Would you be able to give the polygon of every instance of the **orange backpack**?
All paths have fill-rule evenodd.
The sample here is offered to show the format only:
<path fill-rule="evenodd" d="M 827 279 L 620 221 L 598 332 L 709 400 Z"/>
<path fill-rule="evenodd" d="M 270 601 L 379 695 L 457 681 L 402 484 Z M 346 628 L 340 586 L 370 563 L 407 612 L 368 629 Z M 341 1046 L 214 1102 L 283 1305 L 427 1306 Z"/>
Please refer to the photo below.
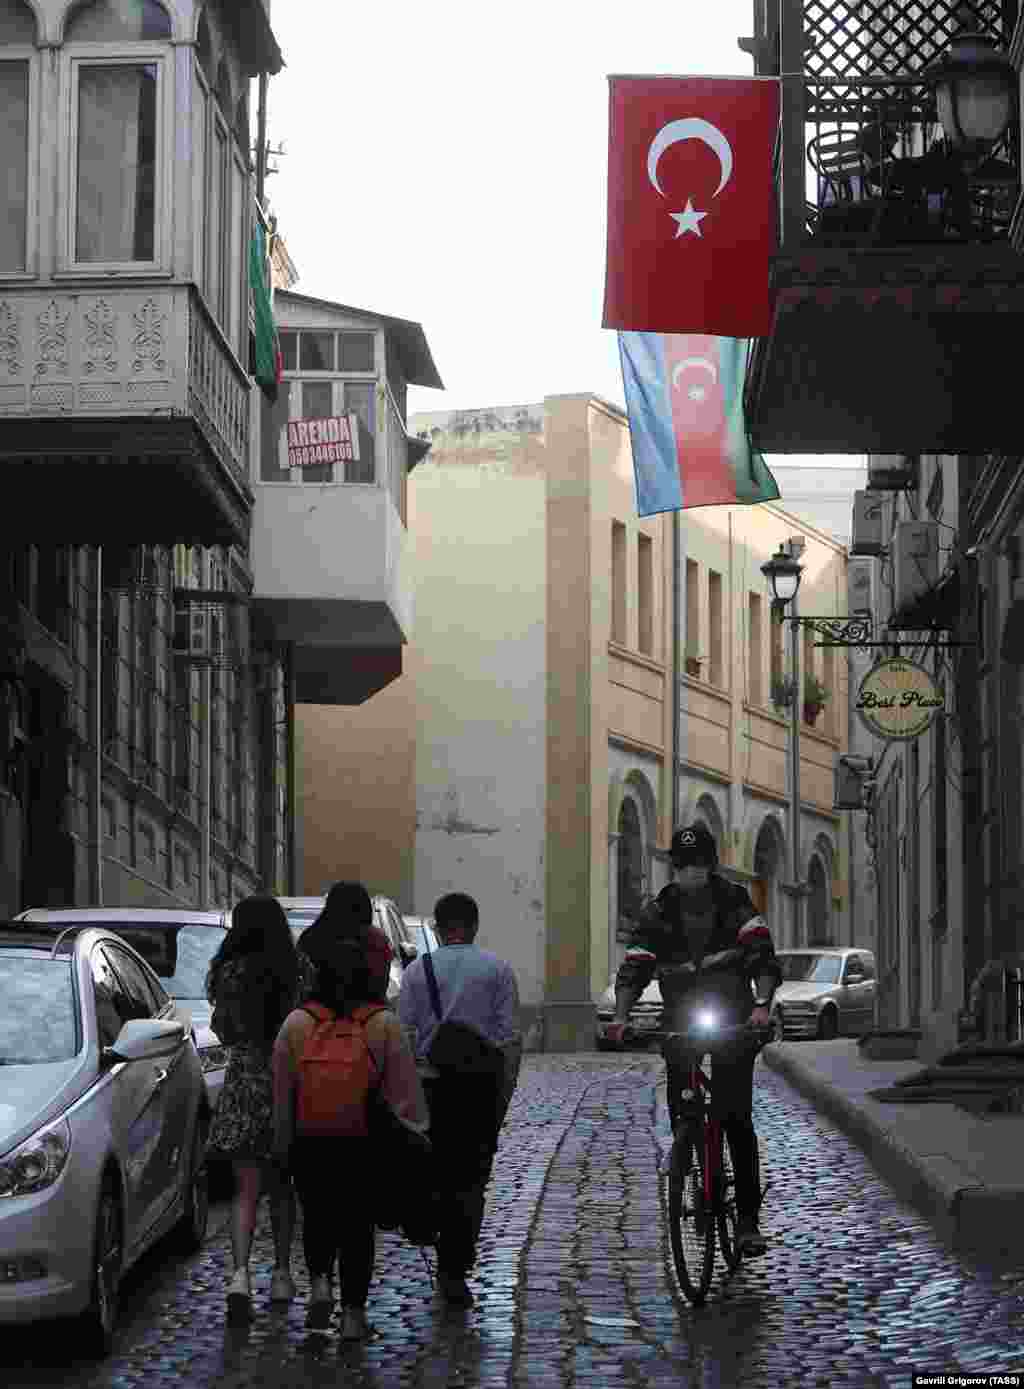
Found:
<path fill-rule="evenodd" d="M 303 1009 L 316 1019 L 317 1025 L 306 1041 L 298 1063 L 298 1088 L 296 1110 L 296 1133 L 301 1136 L 369 1137 L 368 1110 L 371 1093 L 378 1082 L 378 1070 L 366 1039 L 365 1022 L 384 1008 L 380 1005 L 357 1008 L 348 1018 L 340 1018 L 322 1005 L 306 1004 Z"/>

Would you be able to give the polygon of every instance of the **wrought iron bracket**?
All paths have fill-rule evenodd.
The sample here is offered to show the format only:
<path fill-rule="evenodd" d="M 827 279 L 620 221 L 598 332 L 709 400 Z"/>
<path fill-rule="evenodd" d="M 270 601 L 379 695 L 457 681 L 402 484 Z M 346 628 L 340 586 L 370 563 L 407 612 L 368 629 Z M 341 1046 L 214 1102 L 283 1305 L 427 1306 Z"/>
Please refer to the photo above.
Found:
<path fill-rule="evenodd" d="M 870 612 L 851 616 L 791 616 L 783 614 L 779 620 L 803 628 L 809 628 L 824 639 L 813 642 L 814 647 L 879 648 L 926 645 L 935 648 L 967 647 L 978 645 L 974 640 L 928 640 L 924 642 L 904 639 L 899 633 L 909 629 L 888 629 L 894 634 L 883 641 L 874 640 L 874 623 Z M 947 629 L 921 627 L 914 631 L 935 631 Z"/>

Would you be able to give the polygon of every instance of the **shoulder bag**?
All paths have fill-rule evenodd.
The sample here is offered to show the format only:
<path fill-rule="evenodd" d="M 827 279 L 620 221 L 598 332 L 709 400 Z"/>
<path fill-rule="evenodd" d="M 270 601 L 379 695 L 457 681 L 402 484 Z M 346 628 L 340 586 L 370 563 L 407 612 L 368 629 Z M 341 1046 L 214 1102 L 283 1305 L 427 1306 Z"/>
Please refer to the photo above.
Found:
<path fill-rule="evenodd" d="M 496 1077 L 502 1073 L 504 1066 L 504 1054 L 502 1050 L 485 1039 L 472 1026 L 452 1020 L 444 1021 L 438 985 L 430 951 L 422 957 L 433 1010 L 440 1023 L 427 1054 L 429 1062 L 442 1074 L 454 1074 Z"/>

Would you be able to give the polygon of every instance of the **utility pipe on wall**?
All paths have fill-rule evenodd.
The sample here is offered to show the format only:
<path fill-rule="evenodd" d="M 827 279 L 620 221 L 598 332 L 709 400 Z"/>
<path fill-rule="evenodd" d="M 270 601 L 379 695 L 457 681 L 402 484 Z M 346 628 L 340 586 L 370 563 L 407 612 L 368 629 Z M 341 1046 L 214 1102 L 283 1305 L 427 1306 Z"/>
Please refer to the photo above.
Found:
<path fill-rule="evenodd" d="M 673 527 L 673 593 L 672 608 L 673 618 L 671 688 L 673 704 L 672 715 L 672 765 L 669 783 L 672 800 L 671 815 L 671 830 L 673 834 L 679 826 L 680 780 L 681 770 L 681 698 L 680 681 L 681 569 L 681 524 L 679 511 L 674 511 L 672 515 Z"/>

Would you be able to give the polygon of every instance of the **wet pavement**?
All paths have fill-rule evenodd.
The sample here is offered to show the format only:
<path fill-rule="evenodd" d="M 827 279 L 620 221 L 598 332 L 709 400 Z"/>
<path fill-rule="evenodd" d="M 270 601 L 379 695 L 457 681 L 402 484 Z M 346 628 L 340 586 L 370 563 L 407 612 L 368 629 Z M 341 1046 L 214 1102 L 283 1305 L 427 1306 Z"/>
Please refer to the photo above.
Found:
<path fill-rule="evenodd" d="M 676 1297 L 656 1167 L 667 1136 L 660 1060 L 636 1055 L 528 1058 L 499 1150 L 475 1277 L 476 1307 L 453 1314 L 435 1301 L 421 1255 L 393 1235 L 381 1235 L 369 1311 L 375 1337 L 356 1347 L 304 1328 L 306 1281 L 298 1238 L 293 1262 L 300 1297 L 282 1312 L 269 1308 L 270 1239 L 264 1214 L 252 1261 L 255 1317 L 245 1333 L 225 1329 L 223 1295 L 231 1261 L 223 1211 L 203 1253 L 185 1260 L 157 1249 L 128 1277 L 122 1326 L 112 1358 L 100 1365 L 73 1360 L 66 1330 L 27 1328 L 0 1341 L 0 1382 L 6 1386 L 87 1386 L 91 1389 L 336 1385 L 455 1389 L 505 1385 L 588 1389 L 640 1385 L 695 1389 L 800 1385 L 911 1386 L 911 1370 L 927 1374 L 1024 1371 L 1024 1265 L 1001 1274 L 980 1271 L 939 1243 L 927 1220 L 898 1198 L 856 1146 L 781 1078 L 759 1062 L 754 1108 L 769 1189 L 762 1222 L 772 1241 L 769 1253 L 724 1282 L 720 1262 L 706 1307 L 694 1310 Z"/>

